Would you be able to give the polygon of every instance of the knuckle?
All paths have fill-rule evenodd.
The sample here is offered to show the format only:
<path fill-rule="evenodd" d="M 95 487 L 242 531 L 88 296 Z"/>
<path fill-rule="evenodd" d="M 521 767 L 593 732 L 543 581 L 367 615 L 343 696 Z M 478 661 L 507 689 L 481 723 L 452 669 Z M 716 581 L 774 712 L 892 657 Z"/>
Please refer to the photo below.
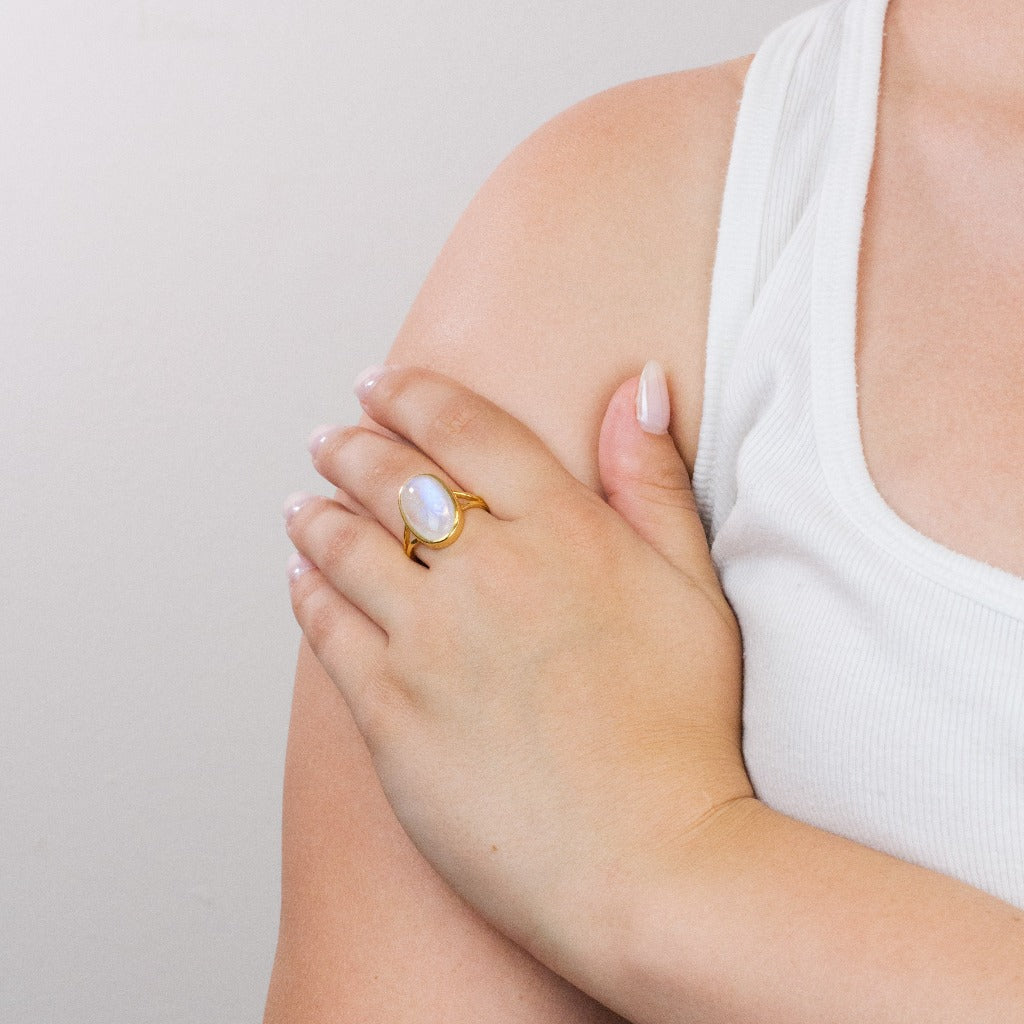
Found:
<path fill-rule="evenodd" d="M 316 463 L 331 463 L 337 461 L 343 454 L 350 450 L 357 434 L 362 430 L 356 426 L 344 426 L 332 431 L 327 437 L 316 454 Z"/>
<path fill-rule="evenodd" d="M 333 442 L 328 458 L 346 477 L 356 477 L 373 487 L 390 483 L 401 473 L 406 464 L 407 452 L 390 444 L 384 444 L 376 432 L 360 426 L 350 426 L 338 432 Z"/>
<path fill-rule="evenodd" d="M 389 368 L 387 373 L 383 374 L 374 386 L 375 400 L 382 400 L 387 406 L 402 403 L 417 377 L 417 369 L 413 367 L 406 367 L 394 366 Z"/>
<path fill-rule="evenodd" d="M 325 542 L 320 559 L 321 566 L 329 575 L 336 574 L 352 557 L 358 550 L 362 537 L 361 521 L 357 518 L 346 519 L 332 528 Z"/>
<path fill-rule="evenodd" d="M 391 486 L 396 481 L 409 475 L 409 455 L 405 449 L 397 449 L 389 444 L 371 454 L 368 450 L 359 471 L 367 489 L 367 493 L 378 493 Z"/>
<path fill-rule="evenodd" d="M 427 426 L 427 432 L 432 444 L 449 445 L 453 443 L 470 444 L 482 439 L 485 432 L 485 415 L 481 405 L 461 395 L 456 395 L 443 400 Z"/>
<path fill-rule="evenodd" d="M 671 508 L 680 508 L 690 511 L 696 511 L 695 499 L 691 488 L 684 477 L 684 472 L 677 467 L 661 467 L 658 471 L 635 483 L 634 491 L 646 502 Z"/>
<path fill-rule="evenodd" d="M 297 619 L 313 650 L 318 653 L 322 652 L 334 629 L 335 619 L 332 609 L 321 585 L 297 587 L 293 600 Z"/>
<path fill-rule="evenodd" d="M 321 596 L 319 600 L 310 600 L 311 607 L 306 619 L 305 632 L 315 650 L 321 651 L 325 649 L 330 638 L 333 634 L 336 624 L 335 617 L 330 606 Z"/>
<path fill-rule="evenodd" d="M 367 674 L 361 681 L 352 711 L 361 732 L 372 750 L 389 746 L 391 737 L 404 720 L 409 704 L 403 689 L 390 673 L 381 668 Z"/>

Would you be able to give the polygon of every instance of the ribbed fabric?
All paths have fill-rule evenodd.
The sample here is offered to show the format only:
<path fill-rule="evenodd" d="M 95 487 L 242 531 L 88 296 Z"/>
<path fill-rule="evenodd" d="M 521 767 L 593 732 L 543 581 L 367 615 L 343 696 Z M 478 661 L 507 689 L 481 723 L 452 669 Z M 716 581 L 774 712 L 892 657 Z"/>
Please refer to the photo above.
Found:
<path fill-rule="evenodd" d="M 857 268 L 869 174 L 874 154 L 886 0 L 828 0 L 779 25 L 763 40 L 747 72 L 726 179 L 711 292 L 704 402 L 692 485 L 715 564 L 741 627 L 744 647 L 744 753 L 755 791 L 768 805 L 807 823 L 948 874 L 1024 908 L 1024 579 L 940 545 L 902 521 L 880 496 L 869 475 L 861 446 L 854 365 Z"/>

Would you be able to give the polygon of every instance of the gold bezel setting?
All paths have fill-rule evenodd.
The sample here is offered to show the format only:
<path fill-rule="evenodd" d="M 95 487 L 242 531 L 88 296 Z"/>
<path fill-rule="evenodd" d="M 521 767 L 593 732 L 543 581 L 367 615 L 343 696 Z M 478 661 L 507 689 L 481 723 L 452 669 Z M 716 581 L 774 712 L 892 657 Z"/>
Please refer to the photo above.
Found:
<path fill-rule="evenodd" d="M 461 534 L 465 520 L 464 513 L 467 509 L 477 507 L 488 510 L 487 503 L 480 497 L 471 493 L 452 489 L 437 474 L 421 473 L 409 478 L 399 487 L 399 511 L 405 526 L 403 544 L 406 555 L 414 559 L 413 549 L 418 543 L 433 549 L 442 549 L 452 544 Z M 401 495 L 410 481 L 420 477 L 430 478 L 438 483 L 450 499 L 454 510 L 454 520 L 451 530 L 443 537 L 436 540 L 428 540 L 421 536 L 407 518 L 401 499 Z"/>

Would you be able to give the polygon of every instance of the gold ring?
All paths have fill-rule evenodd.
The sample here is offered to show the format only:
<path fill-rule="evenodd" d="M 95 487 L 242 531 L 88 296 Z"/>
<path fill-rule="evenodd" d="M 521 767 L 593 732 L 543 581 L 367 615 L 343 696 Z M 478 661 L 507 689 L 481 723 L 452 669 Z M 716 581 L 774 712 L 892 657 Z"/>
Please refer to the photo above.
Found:
<path fill-rule="evenodd" d="M 486 501 L 478 495 L 452 489 L 442 480 L 434 474 L 417 474 L 406 480 L 399 489 L 398 500 L 399 510 L 405 525 L 403 544 L 406 555 L 414 559 L 413 549 L 418 544 L 433 548 L 443 548 L 453 543 L 461 533 L 464 523 L 463 511 L 472 508 L 481 508 L 489 511 Z"/>

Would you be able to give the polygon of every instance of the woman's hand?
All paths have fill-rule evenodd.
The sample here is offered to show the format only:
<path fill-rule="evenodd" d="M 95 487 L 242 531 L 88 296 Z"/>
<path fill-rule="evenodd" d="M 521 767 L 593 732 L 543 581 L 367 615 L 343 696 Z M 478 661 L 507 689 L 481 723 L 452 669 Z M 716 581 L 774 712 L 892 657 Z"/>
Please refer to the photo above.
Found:
<path fill-rule="evenodd" d="M 752 795 L 740 750 L 741 643 L 737 622 L 719 586 L 683 463 L 669 434 L 643 431 L 634 416 L 635 377 L 617 390 L 602 424 L 600 466 L 607 503 L 567 472 L 535 434 L 500 408 L 450 379 L 425 369 L 392 367 L 373 374 L 359 395 L 367 414 L 393 436 L 359 426 L 329 431 L 315 450 L 314 463 L 362 515 L 326 498 L 289 499 L 287 531 L 303 557 L 290 562 L 292 608 L 311 646 L 348 703 L 397 817 L 417 847 L 456 890 L 501 930 L 557 971 L 567 943 L 586 944 L 589 930 L 614 905 L 628 927 L 629 900 L 608 899 L 637 866 L 677 852 L 725 807 Z M 397 495 L 404 480 L 432 472 L 452 488 L 483 496 L 490 508 L 467 510 L 462 535 L 445 549 L 414 548 L 423 565 L 406 556 Z"/>

